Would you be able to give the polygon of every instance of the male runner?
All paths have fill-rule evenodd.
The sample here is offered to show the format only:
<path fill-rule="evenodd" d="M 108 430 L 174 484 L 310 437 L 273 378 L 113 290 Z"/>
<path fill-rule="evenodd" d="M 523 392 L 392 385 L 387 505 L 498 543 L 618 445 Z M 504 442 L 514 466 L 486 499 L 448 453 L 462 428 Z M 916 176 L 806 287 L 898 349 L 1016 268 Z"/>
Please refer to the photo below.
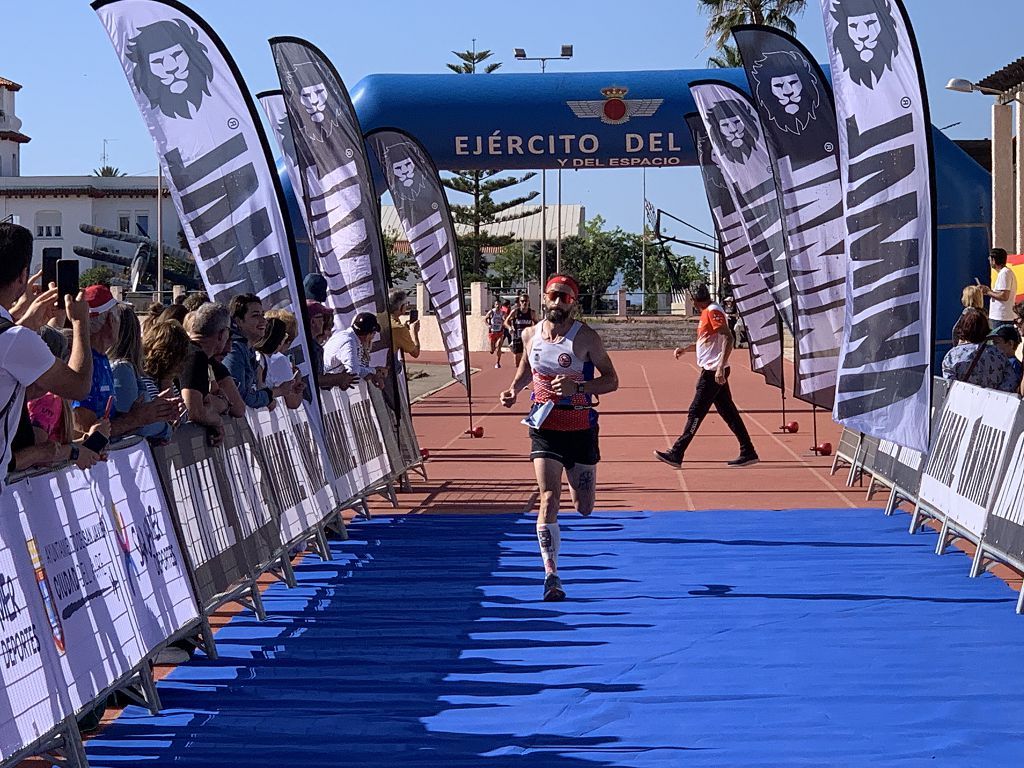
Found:
<path fill-rule="evenodd" d="M 539 489 L 540 505 L 536 527 L 545 572 L 544 601 L 564 600 L 565 595 L 557 570 L 560 535 L 558 520 L 563 469 L 568 481 L 574 506 L 584 516 L 589 516 L 595 507 L 596 465 L 599 460 L 597 412 L 593 408 L 592 396 L 610 393 L 618 388 L 617 374 L 599 336 L 594 330 L 570 317 L 570 311 L 579 294 L 578 284 L 570 275 L 556 274 L 549 279 L 545 287 L 546 311 L 544 320 L 522 332 L 522 341 L 526 350 L 510 388 L 500 394 L 500 404 L 510 408 L 516 401 L 517 394 L 532 381 L 534 408 L 530 415 L 535 415 L 540 403 L 554 404 L 538 428 L 530 427 L 531 454 Z M 602 375 L 594 378 L 595 367 Z"/>
<path fill-rule="evenodd" d="M 504 322 L 506 317 L 502 310 L 502 303 L 500 298 L 495 298 L 492 308 L 486 314 L 484 318 L 488 328 L 488 338 L 490 345 L 490 354 L 496 355 L 496 362 L 494 368 L 501 369 L 500 359 L 502 354 L 504 339 Z"/>
<path fill-rule="evenodd" d="M 514 355 L 517 368 L 520 364 L 524 349 L 523 332 L 537 323 L 536 312 L 531 308 L 529 298 L 524 292 L 517 297 L 517 304 L 509 313 L 505 321 L 505 327 L 510 333 L 510 348 Z"/>
<path fill-rule="evenodd" d="M 687 422 L 682 434 L 668 451 L 654 451 L 656 458 L 676 468 L 680 468 L 686 450 L 713 404 L 740 443 L 740 455 L 727 463 L 731 466 L 745 466 L 756 463 L 759 459 L 744 423 L 733 401 L 728 383 L 729 370 L 728 359 L 734 344 L 725 313 L 720 305 L 712 303 L 708 287 L 702 284 L 694 287 L 691 293 L 693 303 L 701 312 L 696 343 L 696 361 L 700 371 L 694 398 L 689 408 Z M 677 347 L 673 353 L 677 360 L 686 352 L 686 347 Z"/>

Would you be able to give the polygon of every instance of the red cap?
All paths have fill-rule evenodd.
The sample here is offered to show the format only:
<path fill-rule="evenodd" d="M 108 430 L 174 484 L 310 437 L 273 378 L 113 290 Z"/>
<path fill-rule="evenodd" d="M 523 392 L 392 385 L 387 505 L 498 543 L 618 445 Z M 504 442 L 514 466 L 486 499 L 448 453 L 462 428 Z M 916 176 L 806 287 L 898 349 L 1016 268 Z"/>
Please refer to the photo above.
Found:
<path fill-rule="evenodd" d="M 86 287 L 83 292 L 83 296 L 89 307 L 90 315 L 97 315 L 102 314 L 114 308 L 117 303 L 110 290 L 107 286 L 100 284 L 94 284 Z"/>
<path fill-rule="evenodd" d="M 572 294 L 574 298 L 578 298 L 579 292 L 579 288 L 577 282 L 572 278 L 566 275 L 553 275 L 548 281 L 545 287 L 545 293 L 554 290 L 563 290 L 567 289 Z"/>
<path fill-rule="evenodd" d="M 306 302 L 307 312 L 310 319 L 320 316 L 331 316 L 332 312 L 323 304 L 314 300 L 307 299 Z"/>

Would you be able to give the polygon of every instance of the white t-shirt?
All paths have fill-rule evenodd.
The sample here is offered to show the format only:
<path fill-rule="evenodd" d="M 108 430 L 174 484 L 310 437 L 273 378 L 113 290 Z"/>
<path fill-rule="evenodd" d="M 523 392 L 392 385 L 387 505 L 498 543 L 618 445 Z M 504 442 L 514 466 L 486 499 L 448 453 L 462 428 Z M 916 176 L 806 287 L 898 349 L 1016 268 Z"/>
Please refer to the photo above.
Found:
<path fill-rule="evenodd" d="M 712 303 L 700 313 L 696 349 L 697 365 L 704 370 L 716 370 L 720 364 L 726 348 L 727 340 L 720 330 L 728 327 L 727 316 L 720 305 Z"/>
<path fill-rule="evenodd" d="M 292 365 L 290 359 L 285 355 L 278 352 L 269 356 L 263 353 L 258 353 L 260 363 L 265 366 L 266 370 L 265 379 L 265 387 L 274 388 L 291 380 L 294 374 Z"/>
<path fill-rule="evenodd" d="M 25 388 L 34 382 L 53 365 L 55 358 L 49 348 L 38 334 L 27 328 L 16 326 L 0 333 L 0 426 L 3 430 L 2 443 L 3 454 L 0 458 L 0 490 L 6 485 L 7 468 L 11 458 L 11 443 L 17 430 L 24 401 Z M 9 321 L 12 319 L 8 311 L 0 306 L 0 316 Z"/>
<path fill-rule="evenodd" d="M 999 270 L 993 289 L 995 291 L 1009 289 L 1008 298 L 1004 301 L 1000 301 L 994 298 L 990 298 L 990 310 L 989 315 L 991 320 L 1003 322 L 1014 320 L 1013 306 L 1016 301 L 1017 289 L 1017 283 L 1015 275 L 1008 265 Z"/>
<path fill-rule="evenodd" d="M 330 337 L 324 346 L 324 373 L 339 373 L 346 371 L 361 378 L 369 377 L 374 373 L 374 369 L 370 364 L 369 352 L 361 342 L 353 329 L 337 331 Z"/>

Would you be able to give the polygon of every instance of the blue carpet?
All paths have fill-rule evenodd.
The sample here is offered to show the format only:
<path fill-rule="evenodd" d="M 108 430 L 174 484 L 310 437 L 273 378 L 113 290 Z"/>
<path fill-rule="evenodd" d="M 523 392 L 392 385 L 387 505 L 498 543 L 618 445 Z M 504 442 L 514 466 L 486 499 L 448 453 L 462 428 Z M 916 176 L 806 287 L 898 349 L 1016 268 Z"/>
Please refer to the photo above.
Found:
<path fill-rule="evenodd" d="M 310 556 L 297 570 L 299 589 L 272 586 L 264 596 L 270 617 L 263 625 L 244 613 L 216 635 L 221 660 L 198 659 L 176 670 L 160 687 L 166 713 L 156 718 L 134 707 L 87 746 L 92 766 L 298 766 L 582 768 L 592 766 L 1006 766 L 1024 764 L 1023 696 L 1024 617 L 1014 615 L 1014 593 L 994 576 L 968 580 L 969 560 L 961 554 L 933 555 L 934 534 L 907 535 L 905 517 L 887 519 L 876 510 L 826 511 L 601 513 L 588 520 L 565 516 L 560 567 L 570 599 L 560 605 L 540 602 L 540 566 L 531 518 L 510 516 L 411 516 L 355 524 L 329 564 Z"/>

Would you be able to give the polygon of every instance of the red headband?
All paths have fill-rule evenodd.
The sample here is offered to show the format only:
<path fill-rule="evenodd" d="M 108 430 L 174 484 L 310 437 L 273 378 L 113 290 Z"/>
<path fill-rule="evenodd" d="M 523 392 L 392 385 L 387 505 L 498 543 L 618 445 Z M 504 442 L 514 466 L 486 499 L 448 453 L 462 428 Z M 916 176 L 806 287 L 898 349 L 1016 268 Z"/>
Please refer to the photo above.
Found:
<path fill-rule="evenodd" d="M 545 294 L 556 287 L 565 287 L 570 290 L 574 298 L 578 297 L 579 293 L 579 289 L 578 285 L 574 279 L 565 275 L 555 275 L 550 278 L 547 283 L 545 289 Z"/>

